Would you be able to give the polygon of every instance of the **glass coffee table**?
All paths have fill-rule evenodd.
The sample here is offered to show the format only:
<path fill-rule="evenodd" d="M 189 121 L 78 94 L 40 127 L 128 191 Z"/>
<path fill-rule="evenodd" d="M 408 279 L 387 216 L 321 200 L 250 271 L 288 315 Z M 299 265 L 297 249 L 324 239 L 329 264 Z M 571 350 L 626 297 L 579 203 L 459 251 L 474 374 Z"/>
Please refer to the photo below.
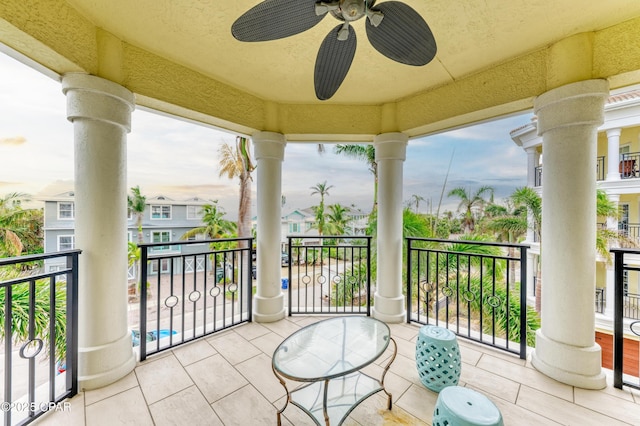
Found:
<path fill-rule="evenodd" d="M 370 396 L 382 390 L 387 394 L 388 410 L 392 408 L 392 395 L 384 388 L 384 378 L 397 353 L 397 344 L 390 335 L 389 327 L 383 322 L 369 317 L 357 316 L 348 316 L 323 320 L 298 330 L 283 341 L 274 352 L 272 360 L 273 372 L 285 389 L 287 396 L 285 404 L 277 413 L 278 426 L 281 424 L 281 414 L 290 402 L 303 410 L 319 425 L 340 425 L 357 405 Z M 380 379 L 374 378 L 360 370 L 378 359 L 387 349 L 389 342 L 393 342 L 393 352 L 383 369 Z M 285 379 L 307 383 L 291 391 L 288 389 Z"/>

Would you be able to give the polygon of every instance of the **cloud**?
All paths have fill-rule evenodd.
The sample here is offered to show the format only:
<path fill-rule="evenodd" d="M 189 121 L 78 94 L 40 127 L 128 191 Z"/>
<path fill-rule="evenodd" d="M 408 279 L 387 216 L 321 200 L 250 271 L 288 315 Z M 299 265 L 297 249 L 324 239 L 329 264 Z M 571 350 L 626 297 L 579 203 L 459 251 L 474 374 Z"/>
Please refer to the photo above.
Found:
<path fill-rule="evenodd" d="M 27 142 L 26 138 L 22 136 L 18 136 L 14 137 L 0 138 L 0 145 L 7 145 L 18 146 L 23 144 Z"/>

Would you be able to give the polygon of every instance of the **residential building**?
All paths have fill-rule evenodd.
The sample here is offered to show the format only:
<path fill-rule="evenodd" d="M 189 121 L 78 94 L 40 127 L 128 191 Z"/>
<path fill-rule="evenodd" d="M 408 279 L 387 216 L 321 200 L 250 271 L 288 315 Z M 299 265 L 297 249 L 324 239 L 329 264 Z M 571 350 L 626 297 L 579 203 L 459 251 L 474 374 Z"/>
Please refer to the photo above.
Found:
<path fill-rule="evenodd" d="M 202 226 L 202 206 L 212 202 L 201 198 L 195 197 L 184 200 L 175 200 L 162 195 L 148 198 L 142 221 L 142 237 L 144 243 L 176 242 L 181 240 L 183 235 L 191 229 Z M 75 199 L 73 190 L 42 199 L 44 206 L 44 253 L 66 250 L 75 249 Z M 127 241 L 137 243 L 138 237 L 137 220 L 135 214 L 129 211 L 127 218 Z M 165 254 L 174 252 L 179 253 L 183 250 L 193 250 L 193 248 L 178 246 L 168 246 L 156 251 Z M 46 270 L 53 271 L 61 269 L 64 265 L 58 260 L 50 260 L 45 263 Z M 168 273 L 170 269 L 166 258 L 159 267 L 162 273 Z M 135 279 L 137 271 L 132 265 L 128 270 L 129 279 Z M 201 235 L 187 238 L 188 241 L 205 238 Z M 181 271 L 181 265 L 177 264 L 173 266 L 175 272 Z M 151 263 L 151 269 L 158 267 L 155 263 Z M 203 268 L 202 264 L 195 268 Z"/>

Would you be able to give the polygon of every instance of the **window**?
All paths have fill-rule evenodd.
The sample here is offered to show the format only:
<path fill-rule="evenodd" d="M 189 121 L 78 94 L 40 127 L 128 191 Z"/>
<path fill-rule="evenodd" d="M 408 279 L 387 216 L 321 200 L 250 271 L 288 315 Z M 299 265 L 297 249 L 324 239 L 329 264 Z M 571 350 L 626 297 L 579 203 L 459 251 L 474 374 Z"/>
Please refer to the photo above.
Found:
<path fill-rule="evenodd" d="M 292 233 L 299 233 L 300 231 L 300 224 L 298 223 L 291 223 L 289 226 L 289 232 Z"/>
<path fill-rule="evenodd" d="M 152 205 L 151 208 L 151 219 L 171 219 L 171 206 L 165 205 Z"/>
<path fill-rule="evenodd" d="M 59 202 L 58 205 L 58 219 L 71 220 L 75 218 L 75 210 L 74 203 L 72 202 Z"/>
<path fill-rule="evenodd" d="M 133 232 L 131 231 L 127 231 L 127 241 L 129 242 L 133 242 Z"/>
<path fill-rule="evenodd" d="M 169 231 L 155 231 L 153 232 L 152 233 L 152 238 L 151 242 L 153 243 L 170 242 L 171 240 L 171 232 Z M 154 251 L 164 250 L 168 250 L 171 246 L 158 246 L 153 248 Z"/>
<path fill-rule="evenodd" d="M 74 235 L 62 235 L 58 236 L 58 251 L 60 251 L 71 250 L 75 248 L 75 239 Z"/>
<path fill-rule="evenodd" d="M 201 206 L 187 206 L 187 218 L 188 220 L 192 220 L 201 219 L 203 215 Z"/>
<path fill-rule="evenodd" d="M 127 220 L 132 220 L 133 218 L 133 214 L 131 209 L 127 209 Z"/>

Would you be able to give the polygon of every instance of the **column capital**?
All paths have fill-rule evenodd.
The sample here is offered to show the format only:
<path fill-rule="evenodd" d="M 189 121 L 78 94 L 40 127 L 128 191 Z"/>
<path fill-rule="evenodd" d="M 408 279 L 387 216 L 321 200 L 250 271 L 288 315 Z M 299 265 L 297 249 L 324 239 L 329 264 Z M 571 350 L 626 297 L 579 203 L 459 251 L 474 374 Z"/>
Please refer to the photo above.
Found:
<path fill-rule="evenodd" d="M 598 126 L 604 122 L 604 111 L 603 106 L 609 91 L 609 82 L 602 79 L 594 79 L 568 84 L 549 91 L 537 97 L 534 101 L 534 112 L 538 117 L 538 135 L 543 135 L 546 131 L 578 125 L 591 125 Z"/>
<path fill-rule="evenodd" d="M 398 160 L 405 161 L 406 157 L 406 147 L 408 143 L 408 135 L 398 132 L 393 132 L 389 133 L 380 134 L 374 137 L 375 155 L 375 161 L 386 160 L 390 160 L 394 159 Z"/>
<path fill-rule="evenodd" d="M 135 108 L 135 99 L 133 93 L 117 83 L 92 75 L 80 73 L 69 73 L 62 76 L 62 90 L 67 98 L 67 119 L 72 122 L 79 118 L 91 119 L 111 123 L 123 127 L 127 132 L 131 132 L 131 113 Z"/>
<path fill-rule="evenodd" d="M 608 138 L 617 137 L 619 137 L 621 134 L 621 128 L 614 128 L 606 130 L 606 134 Z"/>
<path fill-rule="evenodd" d="M 256 160 L 269 158 L 284 161 L 284 149 L 286 145 L 286 139 L 283 134 L 274 132 L 257 132 L 252 135 L 252 139 L 254 147 L 254 153 Z"/>

